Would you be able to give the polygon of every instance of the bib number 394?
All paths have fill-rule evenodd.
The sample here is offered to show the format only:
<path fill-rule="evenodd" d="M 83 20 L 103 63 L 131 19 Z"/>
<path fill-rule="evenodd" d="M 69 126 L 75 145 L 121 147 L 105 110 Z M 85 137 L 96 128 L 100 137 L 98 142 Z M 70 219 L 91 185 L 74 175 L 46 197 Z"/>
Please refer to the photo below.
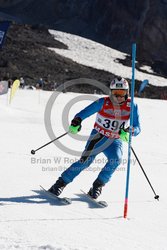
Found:
<path fill-rule="evenodd" d="M 102 124 L 104 128 L 109 129 L 113 130 L 111 131 L 116 131 L 122 129 L 126 128 L 125 127 L 125 121 L 121 122 L 116 120 L 104 119 L 104 123 Z"/>

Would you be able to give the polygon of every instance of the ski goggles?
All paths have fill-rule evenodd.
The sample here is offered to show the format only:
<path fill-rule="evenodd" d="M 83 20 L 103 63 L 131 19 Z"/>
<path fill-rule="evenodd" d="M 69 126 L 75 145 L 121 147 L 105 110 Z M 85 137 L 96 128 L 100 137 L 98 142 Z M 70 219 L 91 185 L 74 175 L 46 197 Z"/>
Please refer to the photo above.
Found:
<path fill-rule="evenodd" d="M 114 89 L 116 90 L 111 90 L 111 94 L 117 97 L 125 97 L 127 93 L 127 90 L 118 89 L 120 90 L 118 90 Z"/>

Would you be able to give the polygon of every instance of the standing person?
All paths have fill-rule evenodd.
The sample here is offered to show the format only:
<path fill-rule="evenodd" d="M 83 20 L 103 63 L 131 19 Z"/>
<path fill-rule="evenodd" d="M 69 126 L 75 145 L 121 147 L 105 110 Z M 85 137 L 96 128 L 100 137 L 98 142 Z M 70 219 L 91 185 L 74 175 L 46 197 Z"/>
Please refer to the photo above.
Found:
<path fill-rule="evenodd" d="M 58 196 L 61 194 L 65 186 L 74 180 L 76 176 L 77 176 L 92 163 L 95 158 L 99 153 L 103 152 L 106 157 L 107 157 L 108 161 L 102 169 L 93 184 L 88 193 L 92 198 L 97 199 L 106 183 L 108 183 L 112 175 L 118 166 L 120 165 L 123 153 L 122 141 L 129 141 L 129 129 L 128 129 L 130 117 L 130 106 L 129 89 L 129 85 L 127 81 L 123 78 L 118 77 L 113 80 L 110 85 L 110 91 L 109 96 L 101 98 L 94 102 L 78 113 L 76 115 L 72 121 L 68 131 L 75 134 L 81 130 L 81 122 L 86 118 L 90 116 L 95 113 L 97 113 L 96 119 L 93 130 L 92 130 L 84 151 L 81 156 L 80 160 L 72 164 L 69 168 L 64 171 L 56 182 L 48 191 Z M 134 104 L 133 119 L 133 124 L 132 135 L 137 136 L 140 132 L 140 126 L 138 108 L 137 104 Z"/>
<path fill-rule="evenodd" d="M 25 85 L 25 81 L 23 77 L 20 77 L 20 88 L 24 89 Z"/>

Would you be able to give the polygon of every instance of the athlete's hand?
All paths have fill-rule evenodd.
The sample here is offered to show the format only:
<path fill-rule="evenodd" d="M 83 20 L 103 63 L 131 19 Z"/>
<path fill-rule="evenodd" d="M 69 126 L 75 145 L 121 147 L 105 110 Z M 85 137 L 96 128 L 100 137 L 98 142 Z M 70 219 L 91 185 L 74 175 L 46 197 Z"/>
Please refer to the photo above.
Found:
<path fill-rule="evenodd" d="M 81 125 L 82 119 L 80 117 L 76 117 L 71 121 L 71 125 L 69 127 L 69 132 L 73 134 L 77 134 L 81 129 Z"/>
<path fill-rule="evenodd" d="M 129 132 L 127 132 L 123 129 L 122 129 L 119 131 L 120 139 L 125 142 L 129 142 Z"/>

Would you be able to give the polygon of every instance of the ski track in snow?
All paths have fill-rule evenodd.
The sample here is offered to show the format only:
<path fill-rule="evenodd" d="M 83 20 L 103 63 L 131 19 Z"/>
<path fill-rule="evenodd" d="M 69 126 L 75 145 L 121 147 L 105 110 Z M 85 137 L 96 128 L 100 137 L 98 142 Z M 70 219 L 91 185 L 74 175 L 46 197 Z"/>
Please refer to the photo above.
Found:
<path fill-rule="evenodd" d="M 63 152 L 53 144 L 51 144 L 37 152 L 34 156 L 30 154 L 31 149 L 37 148 L 50 140 L 47 134 L 44 124 L 44 113 L 47 102 L 52 93 L 44 91 L 18 90 L 11 105 L 7 105 L 7 95 L 0 96 L 1 138 L 1 147 L 0 151 L 1 163 L 0 221 L 0 249 L 7 249 L 86 250 L 99 250 L 103 249 L 126 250 L 166 250 L 167 226 L 167 197 L 166 192 L 167 188 L 166 179 L 167 172 L 166 167 L 167 162 L 166 147 L 167 136 L 165 132 L 167 123 L 166 112 L 167 102 L 162 100 L 140 99 L 135 99 L 139 106 L 141 118 L 142 132 L 139 136 L 133 139 L 133 146 L 155 190 L 160 196 L 159 202 L 154 199 L 154 195 L 137 163 L 131 166 L 129 197 L 128 219 L 123 218 L 123 212 L 126 176 L 126 164 L 122 165 L 114 174 L 111 181 L 104 189 L 100 199 L 108 202 L 109 206 L 104 209 L 95 208 L 92 204 L 86 201 L 80 193 L 80 189 L 87 191 L 98 174 L 99 170 L 103 165 L 103 154 L 97 157 L 100 163 L 96 162 L 92 164 L 92 170 L 85 171 L 72 183 L 64 190 L 63 195 L 71 198 L 73 203 L 68 206 L 63 206 L 56 202 L 41 195 L 39 185 L 49 188 L 61 174 L 63 167 L 68 167 L 75 157 Z M 70 100 L 79 95 L 72 93 L 60 94 L 54 105 L 51 119 L 56 137 L 63 133 L 61 113 Z M 77 141 L 67 135 L 61 142 L 73 149 L 84 149 L 85 142 Z M 69 120 L 72 116 L 91 102 L 87 101 L 75 103 L 70 111 Z M 94 121 L 94 115 L 87 122 L 83 122 L 81 134 L 89 135 Z M 127 146 L 124 144 L 124 160 L 127 160 Z M 59 163 L 55 164 L 54 159 L 60 159 Z M 58 167 L 53 172 L 51 167 Z"/>

